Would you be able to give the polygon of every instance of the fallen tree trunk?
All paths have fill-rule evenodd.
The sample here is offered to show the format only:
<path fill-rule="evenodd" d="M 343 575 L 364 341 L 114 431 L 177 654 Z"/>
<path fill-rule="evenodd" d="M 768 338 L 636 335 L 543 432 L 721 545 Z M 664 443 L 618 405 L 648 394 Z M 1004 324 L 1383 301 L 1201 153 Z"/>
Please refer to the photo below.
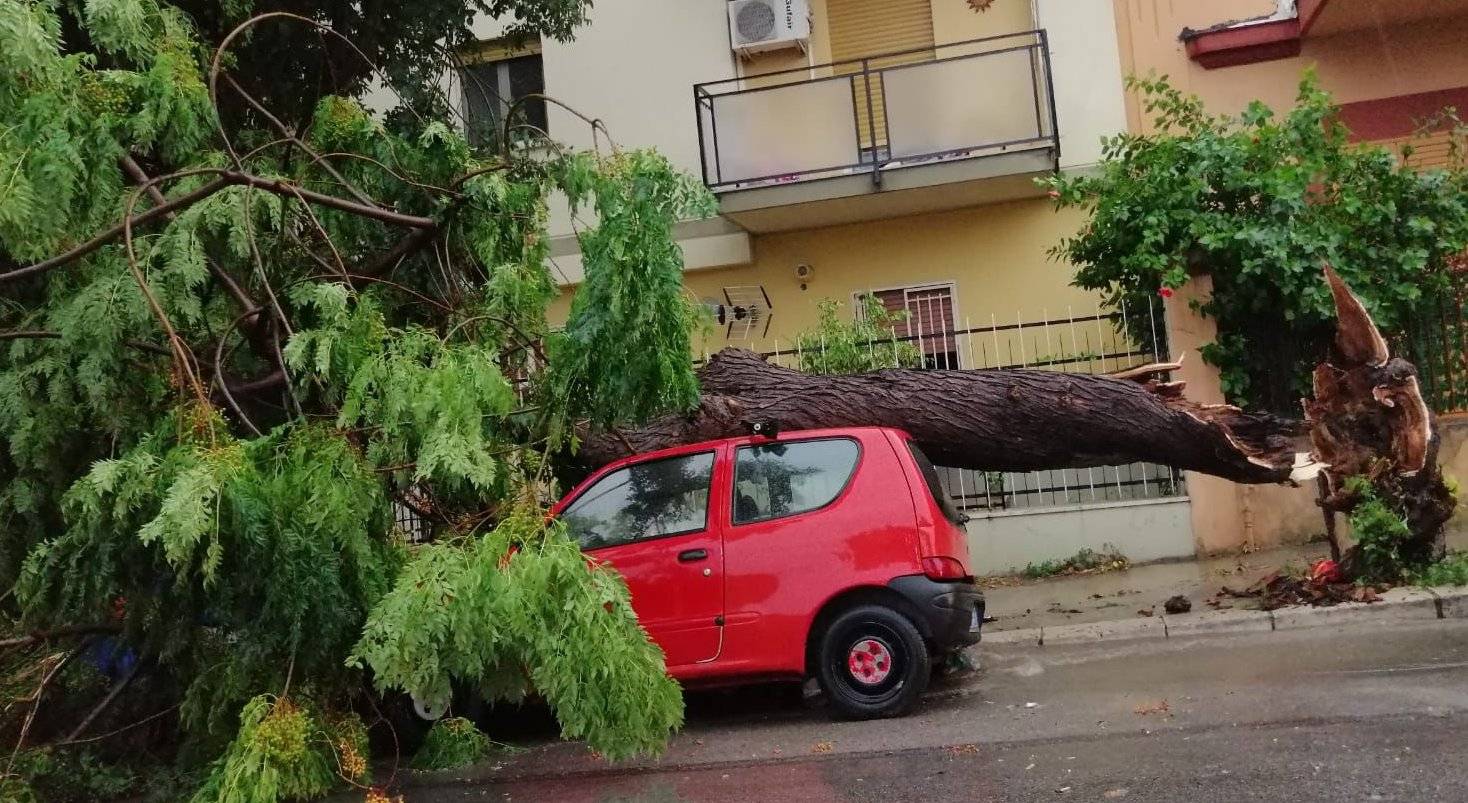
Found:
<path fill-rule="evenodd" d="M 623 456 L 706 439 L 746 434 L 754 422 L 772 421 L 785 430 L 856 426 L 893 426 L 909 432 L 936 464 L 959 468 L 1018 471 L 1102 466 L 1147 461 L 1254 484 L 1287 481 L 1295 461 L 1294 437 L 1304 431 L 1298 423 L 1265 414 L 1250 414 L 1228 405 L 1199 405 L 1181 397 L 1182 385 L 1149 378 L 1175 365 L 1152 366 L 1127 378 L 1031 370 L 949 370 L 893 369 L 858 375 L 815 375 L 773 365 L 748 350 L 724 349 L 698 372 L 705 397 L 693 414 L 667 416 L 635 430 L 590 435 L 583 444 L 580 460 L 587 469 Z"/>
<path fill-rule="evenodd" d="M 704 396 L 691 414 L 667 416 L 630 431 L 588 433 L 577 460 L 584 471 L 625 456 L 691 442 L 747 434 L 754 423 L 771 422 L 785 430 L 878 425 L 904 429 L 938 465 L 979 470 L 1025 471 L 1151 462 L 1253 484 L 1295 481 L 1324 472 L 1322 505 L 1328 513 L 1349 511 L 1360 501 L 1345 488 L 1347 478 L 1362 475 L 1404 520 L 1413 535 L 1402 556 L 1413 564 L 1443 556 L 1443 527 L 1456 504 L 1436 462 L 1437 438 L 1434 419 L 1421 394 L 1413 364 L 1390 356 L 1386 343 L 1364 307 L 1328 266 L 1323 269 L 1339 314 L 1333 352 L 1315 369 L 1313 398 L 1303 400 L 1306 421 L 1300 422 L 1226 405 L 1200 405 L 1182 397 L 1183 384 L 1158 378 L 1178 364 L 1144 366 L 1109 377 L 1033 370 L 948 370 L 892 369 L 857 375 L 815 375 L 773 365 L 748 350 L 723 349 L 698 372 Z M 1308 456 L 1296 454 L 1296 437 L 1308 431 L 1313 449 Z"/>

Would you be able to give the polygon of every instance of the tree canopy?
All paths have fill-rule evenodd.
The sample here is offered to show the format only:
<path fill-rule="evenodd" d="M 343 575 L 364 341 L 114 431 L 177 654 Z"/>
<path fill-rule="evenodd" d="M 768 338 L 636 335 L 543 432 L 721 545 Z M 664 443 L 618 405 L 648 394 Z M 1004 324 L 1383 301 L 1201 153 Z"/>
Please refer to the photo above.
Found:
<path fill-rule="evenodd" d="M 1061 174 L 1047 180 L 1058 205 L 1085 208 L 1090 217 L 1083 229 L 1054 248 L 1054 255 L 1076 266 L 1075 285 L 1104 293 L 1110 306 L 1124 313 L 1146 309 L 1148 296 L 1182 285 L 1193 270 L 1212 276 L 1214 292 L 1201 311 L 1217 320 L 1219 339 L 1203 349 L 1202 358 L 1221 369 L 1224 390 L 1231 400 L 1251 408 L 1298 413 L 1298 399 L 1309 390 L 1309 373 L 1334 333 L 1332 295 L 1318 279 L 1321 263 L 1329 262 L 1362 299 L 1381 328 L 1390 335 L 1448 289 L 1453 258 L 1468 247 L 1468 176 L 1458 152 L 1447 169 L 1419 171 L 1382 146 L 1353 143 L 1330 97 L 1307 72 L 1293 108 L 1277 112 L 1257 100 L 1239 114 L 1215 114 L 1162 78 L 1132 79 L 1129 84 L 1152 119 L 1155 133 L 1123 133 L 1106 139 L 1100 172 Z M 1449 114 L 1426 125 L 1452 129 L 1456 118 Z"/>
<path fill-rule="evenodd" d="M 550 704 L 566 733 L 613 757 L 657 749 L 681 720 L 681 701 L 613 571 L 589 563 L 543 510 L 556 491 L 548 456 L 574 447 L 587 422 L 610 428 L 696 404 L 689 339 L 698 309 L 684 296 L 673 222 L 712 209 L 705 189 L 651 151 L 576 152 L 504 131 L 489 150 L 469 146 L 453 119 L 456 103 L 435 93 L 441 69 L 475 14 L 513 15 L 525 30 L 565 39 L 585 18 L 588 0 L 464 0 L 256 3 L 245 0 L 23 0 L 0 4 L 0 575 L 19 637 L 1 655 L 9 680 L 34 692 L 34 709 L 11 709 L 2 726 L 32 760 L 12 761 L 1 784 L 43 786 L 78 765 L 65 742 L 120 727 L 130 729 L 89 746 L 114 760 L 143 745 L 163 750 L 199 800 L 262 801 L 319 795 L 335 785 L 364 782 L 368 734 L 381 731 L 383 696 L 397 691 L 446 705 L 455 687 L 513 700 L 532 690 Z M 598 224 L 580 232 L 586 274 L 565 329 L 552 332 L 545 312 L 555 293 L 546 200 L 554 191 L 593 211 Z M 62 705 L 54 688 L 89 664 L 114 676 Z M 401 104 L 377 115 L 356 99 L 373 76 L 400 92 Z M 400 518 L 430 527 L 433 544 L 409 546 Z M 128 670 L 95 658 L 101 648 L 127 656 Z"/>

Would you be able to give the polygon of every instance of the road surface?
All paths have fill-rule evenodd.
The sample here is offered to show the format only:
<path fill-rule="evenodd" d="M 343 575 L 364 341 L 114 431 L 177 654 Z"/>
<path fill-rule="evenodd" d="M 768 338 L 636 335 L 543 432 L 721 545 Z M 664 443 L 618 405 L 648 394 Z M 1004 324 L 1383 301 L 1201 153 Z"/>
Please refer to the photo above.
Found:
<path fill-rule="evenodd" d="M 831 722 L 824 712 L 769 690 L 693 698 L 687 727 L 662 759 L 635 766 L 609 766 L 574 744 L 551 744 L 468 770 L 413 780 L 402 790 L 408 803 L 478 800 L 646 803 L 744 801 L 1034 801 L 1079 800 L 1176 801 L 1468 801 L 1468 622 L 1447 620 L 1410 625 L 1325 628 L 1208 638 L 1054 647 L 982 647 L 980 670 L 934 689 L 916 712 L 902 719 L 867 723 Z"/>

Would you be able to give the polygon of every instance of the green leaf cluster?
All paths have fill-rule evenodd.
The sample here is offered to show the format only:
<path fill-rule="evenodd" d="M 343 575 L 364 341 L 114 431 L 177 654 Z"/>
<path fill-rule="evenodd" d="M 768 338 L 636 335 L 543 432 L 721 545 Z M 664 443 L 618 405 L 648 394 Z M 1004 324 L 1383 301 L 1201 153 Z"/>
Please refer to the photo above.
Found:
<path fill-rule="evenodd" d="M 1202 350 L 1203 358 L 1220 369 L 1228 398 L 1252 407 L 1295 412 L 1297 400 L 1333 331 L 1333 304 L 1320 275 L 1322 263 L 1330 262 L 1361 298 L 1384 331 L 1396 333 L 1449 288 L 1449 260 L 1468 246 L 1468 175 L 1460 162 L 1444 170 L 1417 171 L 1380 146 L 1355 144 L 1312 72 L 1304 75 L 1294 107 L 1279 113 L 1257 101 L 1235 116 L 1209 113 L 1200 100 L 1173 87 L 1164 76 L 1129 80 L 1156 132 L 1107 137 L 1099 173 L 1060 174 L 1044 180 L 1058 206 L 1083 208 L 1090 216 L 1080 232 L 1063 240 L 1051 253 L 1075 266 L 1075 285 L 1102 292 L 1108 305 L 1119 312 L 1144 316 L 1149 300 L 1163 288 L 1179 288 L 1193 272 L 1205 272 L 1212 276 L 1213 293 L 1200 310 L 1217 321 L 1220 336 Z M 1129 327 L 1149 338 L 1147 325 Z"/>
<path fill-rule="evenodd" d="M 854 374 L 901 367 L 917 367 L 922 365 L 922 354 L 913 343 L 897 339 L 896 326 L 906 320 L 906 312 L 889 312 L 879 299 L 868 294 L 859 300 L 860 305 L 850 322 L 840 317 L 841 302 L 825 298 L 818 303 L 818 320 L 814 329 L 799 334 L 795 340 L 800 370 L 809 373 L 832 374 Z"/>
<path fill-rule="evenodd" d="M 352 660 L 370 668 L 379 689 L 399 688 L 423 700 L 447 702 L 455 680 L 478 690 L 488 699 L 518 700 L 532 689 L 553 708 L 566 738 L 583 740 L 612 759 L 660 750 L 668 734 L 682 723 L 681 697 L 677 685 L 665 675 L 662 655 L 645 637 L 632 611 L 626 586 L 610 567 L 591 563 L 565 535 L 563 526 L 522 508 L 482 536 L 426 546 L 406 568 L 393 589 L 373 611 Z"/>
<path fill-rule="evenodd" d="M 208 771 L 197 800 L 272 800 L 319 795 L 344 778 L 364 780 L 369 758 L 364 727 L 346 724 L 370 686 L 434 697 L 461 682 L 499 699 L 535 692 L 553 707 L 566 733 L 613 757 L 655 751 L 681 722 L 681 696 L 630 609 L 625 583 L 607 567 L 593 566 L 542 512 L 556 493 L 546 468 L 584 427 L 629 423 L 697 402 L 689 339 L 701 313 L 684 292 L 674 223 L 713 212 L 709 193 L 654 152 L 572 153 L 542 142 L 488 153 L 471 148 L 436 93 L 439 66 L 423 54 L 464 40 L 475 12 L 516 15 L 522 28 L 564 38 L 585 18 L 586 0 L 430 0 L 373 6 L 322 0 L 295 9 L 350 35 L 414 105 L 372 114 L 355 96 L 368 77 L 356 55 L 342 61 L 316 30 L 277 19 L 238 38 L 224 56 L 216 106 L 207 81 L 215 47 L 255 6 L 247 0 L 0 1 L 0 275 L 60 256 L 156 203 L 119 164 L 126 157 L 170 200 L 198 191 L 228 171 L 358 204 L 364 195 L 383 214 L 366 214 L 236 182 L 50 269 L 0 281 L 0 591 L 0 609 L 22 629 L 108 625 L 143 668 L 126 696 L 156 695 L 147 711 L 176 704 L 178 737 L 147 746 L 176 761 L 181 778 Z M 547 227 L 556 192 L 576 204 L 585 272 L 564 331 L 551 331 L 546 310 L 560 293 Z M 411 548 L 396 537 L 394 517 L 411 508 L 441 540 Z M 298 133 L 295 144 L 228 87 L 232 76 Z M 107 693 L 102 682 L 76 692 L 79 708 Z M 393 215 L 431 222 L 426 230 L 396 224 Z"/>
<path fill-rule="evenodd" d="M 489 738 L 479 731 L 471 721 L 460 717 L 446 717 L 435 722 L 426 735 L 423 744 L 415 754 L 412 766 L 416 769 L 425 770 L 453 769 L 471 764 L 487 756 L 493 747 Z"/>

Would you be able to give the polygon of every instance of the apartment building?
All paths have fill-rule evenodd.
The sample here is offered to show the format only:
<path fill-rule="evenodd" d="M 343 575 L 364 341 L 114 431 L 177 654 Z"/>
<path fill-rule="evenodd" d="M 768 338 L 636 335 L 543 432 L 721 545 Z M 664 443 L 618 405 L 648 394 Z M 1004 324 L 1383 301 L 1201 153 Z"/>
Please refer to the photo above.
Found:
<path fill-rule="evenodd" d="M 850 303 L 868 293 L 907 315 L 892 335 L 912 340 L 931 366 L 972 368 L 1032 366 L 1099 373 L 1150 360 L 1092 294 L 1070 286 L 1071 270 L 1050 258 L 1047 250 L 1083 224 L 1079 212 L 1059 212 L 1034 180 L 1058 170 L 1085 170 L 1100 158 L 1100 139 L 1128 126 L 1117 12 L 1111 0 L 611 0 L 594 5 L 590 22 L 571 43 L 506 41 L 503 21 L 480 20 L 456 83 L 471 125 L 495 125 L 516 98 L 542 92 L 563 104 L 526 101 L 530 122 L 573 148 L 653 147 L 706 184 L 719 200 L 719 215 L 678 225 L 689 291 L 725 319 L 697 348 L 707 354 L 729 345 L 758 350 L 793 365 L 796 336 L 814 326 L 822 299 Z M 974 518 L 970 527 L 977 562 L 995 571 L 1110 544 L 1138 561 L 1194 554 L 1187 495 L 1180 475 L 1162 466 L 1140 465 L 1029 473 L 947 471 L 948 485 Z M 558 209 L 552 224 L 555 273 L 566 290 L 551 314 L 564 316 L 582 274 L 573 219 Z M 1160 303 L 1151 325 L 1164 328 Z"/>

